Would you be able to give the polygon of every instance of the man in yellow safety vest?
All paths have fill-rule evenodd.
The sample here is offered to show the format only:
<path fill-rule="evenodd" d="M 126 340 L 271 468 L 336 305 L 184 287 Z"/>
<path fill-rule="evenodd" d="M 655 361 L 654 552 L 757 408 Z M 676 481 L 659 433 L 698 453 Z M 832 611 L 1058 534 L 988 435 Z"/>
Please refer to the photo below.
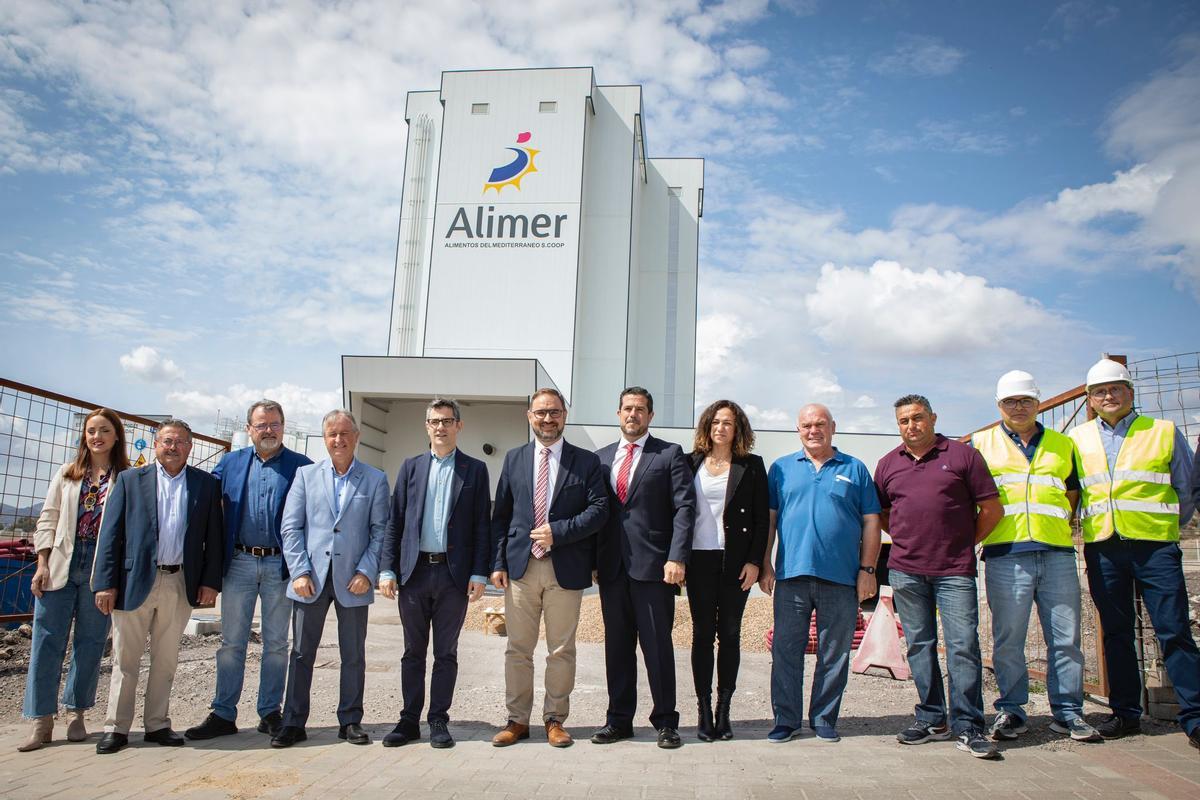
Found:
<path fill-rule="evenodd" d="M 972 436 L 972 443 L 982 454 L 999 489 L 1004 515 L 982 544 L 986 586 L 993 636 L 993 664 L 1000 695 L 994 704 L 997 712 L 989 733 L 994 740 L 1011 740 L 1027 730 L 1024 706 L 1028 702 L 1029 680 L 1025 646 L 1031 610 L 1036 605 L 1047 648 L 1047 687 L 1054 720 L 1050 729 L 1078 741 L 1101 741 L 1099 733 L 1083 719 L 1083 658 L 1081 647 L 1080 590 L 1070 520 L 1078 503 L 1080 487 L 1072 440 L 1062 433 L 1044 427 L 1037 419 L 1040 391 L 1032 374 L 1014 369 L 1000 377 L 995 395 L 1002 422 Z"/>
<path fill-rule="evenodd" d="M 1080 516 L 1090 588 L 1102 625 L 1112 715 L 1098 727 L 1105 739 L 1140 732 L 1141 680 L 1134 644 L 1135 613 L 1134 588 L 1139 589 L 1157 635 L 1164 665 L 1175 689 L 1180 709 L 1178 718 L 1192 745 L 1200 748 L 1200 655 L 1189 628 L 1187 591 L 1181 564 L 1178 529 L 1192 517 L 1194 503 L 1190 494 L 1192 456 L 1185 438 L 1172 422 L 1142 416 L 1133 411 L 1134 389 L 1128 369 L 1113 360 L 1101 359 L 1087 374 L 1088 403 L 1099 417 L 1072 429 L 1082 493 Z"/>

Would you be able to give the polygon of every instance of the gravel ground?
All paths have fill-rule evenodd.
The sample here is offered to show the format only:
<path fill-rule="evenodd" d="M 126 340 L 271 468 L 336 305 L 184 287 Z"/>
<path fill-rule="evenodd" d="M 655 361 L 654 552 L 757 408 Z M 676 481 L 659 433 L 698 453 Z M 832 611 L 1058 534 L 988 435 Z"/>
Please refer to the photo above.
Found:
<path fill-rule="evenodd" d="M 483 634 L 483 617 L 487 607 L 500 608 L 504 598 L 491 594 L 470 607 L 460 642 L 460 672 L 452 715 L 468 737 L 488 737 L 504 719 L 503 666 L 505 638 Z M 377 737 L 391 728 L 400 709 L 399 658 L 404 643 L 395 606 L 381 598 L 370 610 L 365 723 Z M 765 651 L 764 633 L 771 623 L 771 600 L 765 597 L 750 598 L 743 624 L 743 663 L 735 705 L 734 721 L 764 736 L 771 722 L 769 691 L 770 656 Z M 911 681 L 895 681 L 881 674 L 851 675 L 842 708 L 844 735 L 854 731 L 889 734 L 908 723 L 916 697 Z M 220 642 L 219 634 L 184 637 L 171 702 L 173 726 L 180 731 L 205 719 L 215 689 L 215 654 Z M 606 694 L 604 689 L 603 634 L 598 595 L 584 597 L 579 632 L 578 679 L 572 698 L 572 724 L 586 729 L 603 723 Z M 30 640 L 16 631 L 0 637 L 0 646 L 12 649 L 12 656 L 0 665 L 0 725 L 23 725 L 20 714 Z M 333 723 L 337 699 L 338 658 L 335 626 L 331 613 L 317 659 L 313 688 L 311 726 Z M 677 664 L 678 703 L 685 727 L 694 724 L 695 696 L 691 686 L 687 651 L 690 644 L 690 621 L 684 597 L 677 602 L 674 634 Z M 1033 694 L 1027 710 L 1031 718 L 1031 732 L 1021 739 L 1028 745 L 1058 750 L 1082 747 L 1047 731 L 1050 710 L 1045 694 Z M 250 645 L 239 725 L 247 726 L 255 723 L 254 705 L 260 648 Z M 106 708 L 112 661 L 107 656 L 102 660 L 96 708 L 87 714 L 89 730 L 99 731 Z M 990 719 L 996 686 L 985 670 L 985 705 Z M 1102 706 L 1089 703 L 1085 709 L 1094 725 L 1107 712 Z M 1144 728 L 1165 732 L 1177 729 L 1175 725 L 1143 720 Z M 639 717 L 649 709 L 643 670 L 639 664 L 642 704 Z M 811 683 L 813 657 L 809 655 L 805 677 Z M 141 726 L 141 696 L 134 727 Z M 542 656 L 536 656 L 539 685 Z"/>

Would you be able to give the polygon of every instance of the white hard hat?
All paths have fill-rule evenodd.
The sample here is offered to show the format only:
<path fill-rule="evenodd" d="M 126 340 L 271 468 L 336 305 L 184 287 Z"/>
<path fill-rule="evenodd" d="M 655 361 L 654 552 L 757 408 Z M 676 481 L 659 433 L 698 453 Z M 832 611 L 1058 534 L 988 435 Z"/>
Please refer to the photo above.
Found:
<path fill-rule="evenodd" d="M 1040 400 L 1040 391 L 1033 376 L 1027 372 L 1019 370 L 1013 370 L 1006 373 L 999 378 L 996 389 L 996 398 L 997 402 L 1009 397 L 1029 397 Z"/>
<path fill-rule="evenodd" d="M 1127 368 L 1120 363 L 1106 358 L 1102 358 L 1088 370 L 1086 378 L 1086 386 L 1089 390 L 1092 386 L 1115 382 L 1122 382 L 1132 387 L 1133 381 Z"/>

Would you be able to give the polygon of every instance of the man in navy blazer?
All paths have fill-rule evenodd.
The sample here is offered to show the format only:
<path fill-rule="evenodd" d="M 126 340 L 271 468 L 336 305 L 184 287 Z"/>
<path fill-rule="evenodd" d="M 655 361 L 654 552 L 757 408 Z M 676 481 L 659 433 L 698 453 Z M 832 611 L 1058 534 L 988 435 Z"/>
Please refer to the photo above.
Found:
<path fill-rule="evenodd" d="M 286 594 L 288 571 L 282 552 L 281 526 L 285 501 L 298 467 L 313 463 L 307 456 L 283 447 L 284 411 L 277 401 L 258 400 L 248 408 L 246 431 L 253 445 L 228 453 L 211 473 L 220 480 L 225 526 L 223 587 L 221 597 L 221 645 L 216 654 L 216 688 L 210 714 L 203 723 L 184 732 L 187 739 L 200 740 L 237 733 L 237 708 L 242 692 L 248 641 L 256 603 L 261 598 L 261 622 L 262 656 L 257 697 L 258 731 L 274 735 L 282 728 L 281 708 L 288 663 L 288 634 L 292 605 Z"/>
<path fill-rule="evenodd" d="M 384 746 L 398 746 L 420 738 L 419 721 L 425 702 L 425 666 L 432 626 L 434 658 L 427 718 L 432 746 L 439 749 L 455 746 L 448 729 L 449 715 L 458 670 L 457 647 L 468 604 L 482 596 L 490 563 L 489 480 L 486 464 L 457 449 L 457 438 L 463 426 L 459 404 L 450 398 L 434 398 L 426 408 L 425 428 L 431 443 L 430 450 L 406 460 L 399 470 L 393 495 L 391 519 L 384 541 L 379 588 L 388 599 L 397 598 L 405 641 L 401 664 L 403 707 L 397 726 L 383 740 Z"/>
<path fill-rule="evenodd" d="M 563 728 L 576 675 L 576 636 L 583 590 L 591 585 L 595 553 L 595 538 L 608 516 L 608 498 L 603 471 L 595 454 L 567 443 L 562 437 L 567 418 L 566 402 L 558 389 L 542 388 L 533 395 L 526 415 L 536 440 L 508 452 L 498 485 L 492 520 L 492 536 L 494 552 L 492 582 L 505 590 L 507 640 L 505 675 L 508 724 L 492 739 L 495 746 L 508 746 L 528 737 L 534 693 L 533 651 L 537 645 L 541 623 L 545 623 L 547 649 L 543 719 L 550 745 L 564 748 L 574 741 Z"/>
<path fill-rule="evenodd" d="M 330 605 L 334 606 L 337 618 L 340 665 L 339 703 L 337 711 L 339 738 L 357 745 L 369 745 L 370 737 L 362 727 L 365 675 L 365 645 L 369 606 L 374 600 L 373 584 L 378 573 L 380 550 L 388 519 L 388 484 L 384 473 L 354 457 L 359 438 L 358 424 L 350 411 L 334 410 L 325 415 L 321 427 L 329 457 L 298 470 L 285 503 L 282 527 L 283 549 L 291 579 L 287 592 L 293 603 L 293 642 L 290 658 L 282 729 L 271 740 L 272 747 L 289 747 L 307 738 L 305 727 L 310 712 L 310 694 L 315 658 Z"/>
<path fill-rule="evenodd" d="M 156 463 L 122 472 L 110 491 L 98 539 L 91 581 L 98 610 L 113 617 L 113 667 L 105 734 L 95 749 L 101 754 L 116 753 L 126 745 L 133 718 L 141 660 L 149 636 L 150 662 L 144 705 L 145 741 L 173 747 L 184 744 L 184 739 L 170 729 L 169 699 L 177 662 L 181 636 L 194 607 L 213 605 L 222 585 L 223 539 L 219 484 L 208 472 L 186 465 L 192 444 L 191 428 L 179 419 L 162 421 L 154 436 Z"/>
<path fill-rule="evenodd" d="M 650 722 L 658 731 L 658 747 L 670 749 L 680 746 L 672 637 L 676 593 L 683 582 L 691 548 L 696 502 L 691 470 L 681 447 L 650 436 L 648 431 L 653 415 L 653 400 L 648 390 L 634 386 L 622 391 L 617 414 L 623 439 L 596 452 L 610 479 L 610 513 L 608 523 L 599 540 L 597 564 L 605 632 L 605 651 L 609 704 L 605 726 L 593 734 L 592 743 L 607 744 L 633 736 L 632 722 L 636 706 L 636 644 L 640 640 L 653 702 Z"/>

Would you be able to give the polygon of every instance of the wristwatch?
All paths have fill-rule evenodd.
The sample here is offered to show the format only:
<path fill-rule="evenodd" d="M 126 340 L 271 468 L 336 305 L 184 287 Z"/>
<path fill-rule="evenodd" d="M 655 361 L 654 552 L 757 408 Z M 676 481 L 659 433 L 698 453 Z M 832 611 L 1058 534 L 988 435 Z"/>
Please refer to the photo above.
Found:
<path fill-rule="evenodd" d="M 860 564 L 859 570 L 865 572 L 870 575 L 874 575 L 877 569 L 873 566 L 861 566 Z"/>

